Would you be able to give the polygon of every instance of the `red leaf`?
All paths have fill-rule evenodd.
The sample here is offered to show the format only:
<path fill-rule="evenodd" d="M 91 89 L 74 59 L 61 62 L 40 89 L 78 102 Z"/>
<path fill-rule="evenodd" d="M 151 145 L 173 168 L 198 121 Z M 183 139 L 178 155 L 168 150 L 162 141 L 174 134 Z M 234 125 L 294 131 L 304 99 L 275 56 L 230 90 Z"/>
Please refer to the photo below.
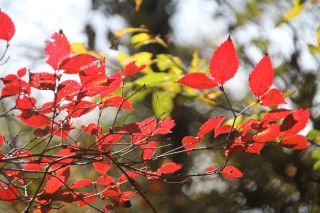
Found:
<path fill-rule="evenodd" d="M 114 96 L 109 98 L 103 103 L 102 108 L 103 108 L 107 106 L 118 107 L 119 109 L 121 105 L 121 109 L 127 109 L 133 111 L 134 111 L 134 109 L 130 102 L 129 101 L 129 100 L 124 98 L 120 96 Z"/>
<path fill-rule="evenodd" d="M 82 54 L 78 55 L 72 56 L 63 60 L 60 65 L 59 69 L 64 70 L 65 73 L 70 74 L 77 74 L 81 72 L 83 70 L 89 67 L 89 66 L 93 66 L 99 63 L 100 59 L 90 54 Z"/>
<path fill-rule="evenodd" d="M 280 144 L 290 148 L 293 148 L 295 150 L 299 150 L 306 149 L 308 147 L 307 138 L 305 136 L 299 135 L 287 135 L 289 136 L 285 136 L 281 141 Z"/>
<path fill-rule="evenodd" d="M 247 146 L 245 151 L 249 153 L 260 154 L 262 149 L 264 148 L 265 144 L 266 143 L 260 142 L 255 142 L 251 144 L 250 144 Z"/>
<path fill-rule="evenodd" d="M 99 176 L 101 177 L 97 178 L 97 184 L 104 185 L 116 184 L 115 183 L 115 182 L 111 176 L 107 175 L 102 175 L 104 176 Z"/>
<path fill-rule="evenodd" d="M 138 67 L 135 62 L 136 61 L 133 61 L 126 65 L 122 71 L 124 75 L 128 77 L 136 74 L 142 71 L 146 66 L 147 65 L 143 65 Z"/>
<path fill-rule="evenodd" d="M 134 172 L 128 171 L 130 172 L 126 172 L 126 175 L 124 174 L 121 175 L 118 180 L 119 183 L 123 183 L 124 182 L 128 179 L 127 176 L 132 179 L 135 179 L 141 175 L 139 174 Z"/>
<path fill-rule="evenodd" d="M 26 96 L 21 97 L 23 98 L 18 98 L 16 101 L 16 106 L 18 109 L 29 110 L 33 108 L 35 106 L 36 100 L 35 98 Z"/>
<path fill-rule="evenodd" d="M 84 198 L 83 199 L 78 201 L 78 205 L 81 207 L 92 203 L 98 198 L 96 194 L 95 196 L 93 193 L 86 193 Z"/>
<path fill-rule="evenodd" d="M 239 62 L 237 54 L 235 50 L 234 44 L 230 38 L 228 38 L 225 42 L 220 45 L 215 51 L 211 59 L 210 64 L 210 70 L 211 76 L 215 79 L 217 83 L 222 84 L 223 84 L 234 76 L 237 71 L 239 64 Z"/>
<path fill-rule="evenodd" d="M 230 141 L 227 145 L 225 152 L 226 157 L 228 157 L 232 155 L 237 155 L 244 152 L 246 147 L 246 145 L 242 138 L 240 137 L 238 137 L 234 139 L 230 144 Z"/>
<path fill-rule="evenodd" d="M 49 73 L 41 72 L 43 73 L 30 73 L 30 86 L 41 90 L 55 90 L 56 82 L 55 76 L 53 74 Z"/>
<path fill-rule="evenodd" d="M 214 136 L 215 138 L 223 134 L 228 134 L 231 130 L 231 126 L 229 125 L 223 125 L 216 127 L 214 131 Z"/>
<path fill-rule="evenodd" d="M 68 114 L 68 116 L 71 116 L 72 118 L 76 118 L 86 114 L 92 111 L 96 107 L 96 103 L 91 102 L 83 100 L 81 100 L 81 101 L 75 104 L 73 103 L 68 104 L 62 107 L 61 108 L 61 109 L 65 109 L 66 107 Z"/>
<path fill-rule="evenodd" d="M 4 139 L 3 135 L 0 135 L 0 146 L 2 146 L 4 141 Z"/>
<path fill-rule="evenodd" d="M 106 190 L 102 192 L 103 197 L 114 197 L 119 196 L 121 192 L 117 189 L 116 190 L 112 189 L 108 189 L 108 186 Z"/>
<path fill-rule="evenodd" d="M 92 181 L 87 179 L 79 179 L 81 180 L 77 180 L 69 187 L 74 188 L 82 188 L 92 184 Z"/>
<path fill-rule="evenodd" d="M 58 190 L 63 186 L 63 184 L 60 180 L 55 177 L 51 177 L 46 184 L 44 188 L 44 192 L 48 194 L 52 194 L 56 192 Z"/>
<path fill-rule="evenodd" d="M 148 160 L 152 158 L 154 154 L 156 149 L 157 143 L 156 141 L 152 141 L 148 143 L 149 144 L 143 145 L 142 160 L 143 158 L 143 162 L 144 161 Z"/>
<path fill-rule="evenodd" d="M 25 166 L 24 170 L 29 171 L 40 171 L 43 167 L 43 165 L 39 163 L 29 163 Z"/>
<path fill-rule="evenodd" d="M 68 80 L 64 81 L 60 84 L 59 85 L 57 89 L 57 100 L 55 101 L 59 102 L 64 98 L 67 100 L 73 100 L 78 94 L 81 88 L 81 86 L 77 81 L 71 80 Z"/>
<path fill-rule="evenodd" d="M 267 106 L 277 106 L 277 105 L 286 103 L 285 100 L 285 98 L 283 94 L 279 89 L 275 88 L 268 90 L 262 97 L 261 99 L 262 105 Z"/>
<path fill-rule="evenodd" d="M 256 128 L 253 127 L 258 126 L 260 127 L 260 125 L 259 121 L 252 119 L 250 119 L 246 121 L 241 124 L 240 124 L 239 128 L 242 132 L 242 136 L 244 136 L 251 130 Z"/>
<path fill-rule="evenodd" d="M 100 97 L 104 97 L 112 93 L 118 89 L 119 89 L 122 83 L 122 73 L 120 72 L 118 72 L 114 74 L 106 81 L 108 82 L 104 82 L 101 84 L 94 85 L 93 84 L 92 89 L 96 89 L 97 93 L 98 95 L 99 93 Z M 90 86 L 89 88 L 91 89 Z"/>
<path fill-rule="evenodd" d="M 209 89 L 213 88 L 217 86 L 217 84 L 214 80 L 210 78 L 204 73 L 191 73 L 184 76 L 176 82 L 187 86 L 188 86 L 192 88 L 201 90 L 205 89 Z"/>
<path fill-rule="evenodd" d="M 52 123 L 51 122 L 49 119 L 42 115 L 37 112 L 31 111 L 27 111 L 23 110 L 21 114 L 17 116 L 21 121 L 30 126 L 35 127 L 41 128 L 42 127 L 48 126 Z"/>
<path fill-rule="evenodd" d="M 219 116 L 208 120 L 203 124 L 201 126 L 198 132 L 199 139 L 200 138 L 201 138 L 206 134 L 215 129 L 225 118 L 225 116 Z"/>
<path fill-rule="evenodd" d="M 25 68 L 23 68 L 17 71 L 17 73 L 18 77 L 21 78 L 24 76 L 25 76 L 25 75 L 27 71 L 27 69 Z"/>
<path fill-rule="evenodd" d="M 15 33 L 15 27 L 13 22 L 9 16 L 5 13 L 1 11 L 0 12 L 0 39 L 6 40 L 8 42 L 10 41 Z"/>
<path fill-rule="evenodd" d="M 60 156 L 61 158 L 57 164 L 53 164 L 52 168 L 57 168 L 63 166 L 64 164 L 68 164 L 72 163 L 73 159 L 72 157 L 68 157 L 74 155 L 74 152 L 69 148 L 64 148 L 66 149 L 61 149 L 57 154 L 57 156 Z M 64 169 L 69 167 L 61 167 L 63 168 L 56 171 L 60 174 L 60 172 L 64 172 Z M 64 160 L 61 160 L 62 159 Z M 66 171 L 67 173 L 67 170 Z"/>
<path fill-rule="evenodd" d="M 46 55 L 48 55 L 48 59 L 47 62 L 54 70 L 58 70 L 59 66 L 59 63 L 65 58 L 69 56 L 71 49 L 68 41 L 62 31 L 58 32 L 60 33 L 54 33 L 51 37 L 52 41 L 48 42 L 45 49 Z"/>
<path fill-rule="evenodd" d="M 29 84 L 21 79 L 17 78 L 17 76 L 12 74 L 10 74 L 1 79 L 5 85 L 1 92 L 1 98 L 16 95 L 23 93 L 30 94 L 30 88 Z"/>
<path fill-rule="evenodd" d="M 182 139 L 182 143 L 184 147 L 187 151 L 191 150 L 195 148 L 199 145 L 200 141 L 201 140 L 199 140 L 193 136 L 186 136 Z"/>
<path fill-rule="evenodd" d="M 251 90 L 255 95 L 259 97 L 263 95 L 271 86 L 274 78 L 274 73 L 273 69 L 272 64 L 268 55 L 265 55 L 260 61 L 254 68 L 250 74 L 249 77 L 249 85 Z"/>
<path fill-rule="evenodd" d="M 209 167 L 207 167 L 206 170 L 208 173 L 213 173 L 218 170 L 218 168 L 211 166 Z"/>
<path fill-rule="evenodd" d="M 275 109 L 273 110 L 272 110 L 266 113 L 261 120 L 262 121 L 266 121 L 271 122 L 280 120 L 284 118 L 288 115 L 290 114 L 290 110 L 284 109 Z"/>
<path fill-rule="evenodd" d="M 6 187 L 6 188 L 1 185 L 0 186 L 0 200 L 6 201 L 10 201 L 17 200 L 19 192 L 17 188 L 11 185 L 8 187 Z"/>
<path fill-rule="evenodd" d="M 135 195 L 135 192 L 133 191 L 128 191 L 121 193 L 121 194 L 118 199 L 120 205 L 125 205 L 125 204 L 131 197 Z"/>
<path fill-rule="evenodd" d="M 165 163 L 167 164 L 163 164 L 157 171 L 157 173 L 164 174 L 168 174 L 175 173 L 177 171 L 182 169 L 182 166 L 180 164 L 172 163 Z"/>
<path fill-rule="evenodd" d="M 243 173 L 237 168 L 233 166 L 227 166 L 222 170 L 221 175 L 226 178 L 239 178 L 243 176 Z"/>
<path fill-rule="evenodd" d="M 308 108 L 306 109 L 300 109 L 293 112 L 286 117 L 280 127 L 281 131 L 285 135 L 290 135 L 295 134 L 304 129 L 309 119 L 309 117 L 310 113 Z"/>
<path fill-rule="evenodd" d="M 271 141 L 280 135 L 280 130 L 279 125 L 275 124 L 270 124 L 266 129 L 256 134 L 255 138 L 254 136 L 254 141 L 257 142 L 263 143 L 265 142 L 269 142 Z"/>
<path fill-rule="evenodd" d="M 93 165 L 94 169 L 98 172 L 102 174 L 106 174 L 107 172 L 108 170 L 109 172 L 110 166 L 108 163 L 102 162 L 94 162 Z"/>
<path fill-rule="evenodd" d="M 175 125 L 175 121 L 173 119 L 169 118 L 166 118 L 162 120 L 161 119 L 160 124 L 159 122 L 157 126 L 156 124 L 156 129 L 153 131 L 152 136 L 159 135 L 163 135 L 168 134 L 172 132 L 172 129 Z"/>

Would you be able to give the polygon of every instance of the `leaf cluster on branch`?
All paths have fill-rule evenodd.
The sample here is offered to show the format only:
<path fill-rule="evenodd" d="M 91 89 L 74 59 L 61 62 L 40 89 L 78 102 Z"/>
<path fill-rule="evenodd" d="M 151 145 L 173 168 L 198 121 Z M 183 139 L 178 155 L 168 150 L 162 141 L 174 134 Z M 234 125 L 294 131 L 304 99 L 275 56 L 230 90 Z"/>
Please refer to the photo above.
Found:
<path fill-rule="evenodd" d="M 62 30 L 52 35 L 46 46 L 47 63 L 51 68 L 43 72 L 33 72 L 23 67 L 14 74 L 10 74 L 1 78 L 3 85 L 0 100 L 11 98 L 15 103 L 13 107 L 1 113 L 1 117 L 14 116 L 27 126 L 32 127 L 34 138 L 17 144 L 14 138 L 0 138 L 0 201 L 13 203 L 17 202 L 25 204 L 24 212 L 35 210 L 43 212 L 61 208 L 64 203 L 77 203 L 79 207 L 89 206 L 98 212 L 106 212 L 115 208 L 130 206 L 130 198 L 138 193 L 156 213 L 156 208 L 150 203 L 136 178 L 143 177 L 151 181 L 171 182 L 172 178 L 178 180 L 193 176 L 220 175 L 226 178 L 241 178 L 244 174 L 236 167 L 229 164 L 230 158 L 243 152 L 258 154 L 269 143 L 278 143 L 282 146 L 296 150 L 306 149 L 308 145 L 306 138 L 298 133 L 308 124 L 309 109 L 290 110 L 276 107 L 286 102 L 284 96 L 279 89 L 272 87 L 274 73 L 270 59 L 266 54 L 254 68 L 249 77 L 249 86 L 256 98 L 255 102 L 239 111 L 235 110 L 224 87 L 225 82 L 233 78 L 239 68 L 239 62 L 233 41 L 229 38 L 216 49 L 210 63 L 210 76 L 201 72 L 195 72 L 184 75 L 176 83 L 199 90 L 219 89 L 226 98 L 232 117 L 232 125 L 226 123 L 227 114 L 211 118 L 202 124 L 196 136 L 184 136 L 181 146 L 167 150 L 170 146 L 167 135 L 171 133 L 176 123 L 173 119 L 154 116 L 141 121 L 121 125 L 117 125 L 120 112 L 124 110 L 134 111 L 134 105 L 129 101 L 148 85 L 141 85 L 129 91 L 125 86 L 135 75 L 139 75 L 147 66 L 132 61 L 120 70 L 110 75 L 106 74 L 105 58 L 90 53 L 72 54 L 70 44 Z M 165 163 L 151 164 L 181 153 L 187 153 L 213 149 L 224 149 L 225 163 L 218 168 L 210 167 L 202 173 L 192 174 L 183 174 L 183 166 L 168 159 Z M 8 15 L 0 10 L 0 39 L 6 41 L 7 45 L 0 60 L 6 62 L 5 56 L 11 40 L 15 32 L 14 24 Z M 269 109 L 261 118 L 251 119 L 237 123 L 238 117 L 256 105 Z M 99 114 L 97 121 L 79 127 L 72 124 L 74 119 L 84 116 L 97 109 Z M 103 112 L 110 107 L 118 108 L 110 126 L 102 126 L 101 121 Z M 210 133 L 214 139 L 225 138 L 210 146 L 199 147 L 205 136 Z M 43 104 L 35 97 L 34 92 L 51 92 L 52 98 Z M 90 178 L 76 178 L 75 172 L 81 168 L 90 171 Z M 83 140 L 83 135 L 92 138 L 89 142 Z M 99 199 L 103 205 L 95 205 Z"/>

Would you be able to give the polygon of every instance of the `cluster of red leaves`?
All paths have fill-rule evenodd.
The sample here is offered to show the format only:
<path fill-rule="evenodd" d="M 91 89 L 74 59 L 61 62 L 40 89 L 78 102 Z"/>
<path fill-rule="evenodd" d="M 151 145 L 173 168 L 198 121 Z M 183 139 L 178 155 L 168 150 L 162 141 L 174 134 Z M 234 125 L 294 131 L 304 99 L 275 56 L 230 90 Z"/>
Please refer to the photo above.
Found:
<path fill-rule="evenodd" d="M 135 111 L 129 100 L 124 96 L 114 95 L 127 78 L 138 73 L 143 70 L 145 66 L 138 67 L 134 62 L 129 63 L 125 68 L 107 77 L 105 67 L 105 59 L 91 54 L 72 55 L 69 42 L 62 31 L 53 34 L 45 49 L 47 57 L 48 70 L 41 72 L 32 72 L 25 68 L 18 70 L 16 74 L 10 74 L 1 78 L 3 85 L 0 99 L 10 98 L 15 100 L 15 105 L 10 111 L 16 112 L 16 117 L 26 125 L 35 128 L 34 133 L 39 144 L 34 145 L 32 141 L 25 144 L 21 148 L 17 147 L 6 153 L 0 152 L 1 176 L 5 177 L 0 184 L 0 200 L 5 201 L 23 200 L 27 205 L 26 212 L 35 207 L 42 212 L 47 212 L 55 207 L 58 202 L 77 202 L 80 207 L 89 205 L 97 210 L 92 204 L 95 200 L 109 200 L 104 209 L 99 211 L 108 211 L 116 207 L 128 205 L 128 201 L 139 189 L 134 179 L 142 175 L 154 179 L 174 173 L 182 168 L 181 165 L 172 162 L 164 164 L 154 171 L 146 165 L 152 159 L 157 149 L 158 137 L 170 133 L 175 124 L 173 120 L 169 118 L 161 120 L 151 117 L 141 122 L 137 122 L 118 127 L 114 125 L 104 130 L 98 122 L 79 127 L 73 126 L 72 119 L 83 116 L 96 109 L 101 112 L 108 107 L 113 107 Z M 123 139 L 128 144 L 128 148 L 141 153 L 141 163 L 132 167 L 120 161 L 125 152 L 112 148 Z M 9 42 L 15 32 L 14 24 L 4 12 L 0 12 L 0 38 Z M 82 179 L 72 180 L 71 171 L 72 166 L 86 166 L 95 172 L 90 175 L 93 179 Z M 42 91 L 51 92 L 53 98 L 41 104 L 34 95 L 34 91 Z M 71 136 L 72 131 L 87 135 L 94 139 L 89 145 Z M 24 178 L 26 174 L 32 174 L 41 179 L 40 183 L 35 180 L 32 184 Z M 36 147 L 40 144 L 44 148 L 40 151 L 31 147 Z M 113 170 L 118 170 L 118 174 L 109 174 Z M 4 144 L 1 136 L 0 147 Z M 60 139 L 58 144 L 53 138 Z"/>
<path fill-rule="evenodd" d="M 26 205 L 25 212 L 35 209 L 44 213 L 59 207 L 59 203 L 77 203 L 80 207 L 88 205 L 101 213 L 117 207 L 130 205 L 129 200 L 135 193 L 143 194 L 135 179 L 142 176 L 152 179 L 161 179 L 182 170 L 181 165 L 169 161 L 156 168 L 151 168 L 148 163 L 161 158 L 161 154 L 156 156 L 162 138 L 171 132 L 176 123 L 170 118 L 160 120 L 153 117 L 137 122 L 116 126 L 117 114 L 112 125 L 104 128 L 100 125 L 100 116 L 106 107 L 115 107 L 119 110 L 134 110 L 129 98 L 125 96 L 122 87 L 127 79 L 143 70 L 145 66 L 137 66 L 134 61 L 126 65 L 123 69 L 108 76 L 105 69 L 105 59 L 91 54 L 72 55 L 69 41 L 61 30 L 53 34 L 45 49 L 47 57 L 48 70 L 41 72 L 32 72 L 25 68 L 18 70 L 16 74 L 10 74 L 1 78 L 3 85 L 0 99 L 10 98 L 14 100 L 15 105 L 10 111 L 27 126 L 34 127 L 35 139 L 6 151 L 0 151 L 1 174 L 0 191 L 0 200 L 11 202 L 21 199 Z M 299 133 L 309 120 L 309 109 L 290 110 L 276 108 L 266 113 L 261 119 L 250 119 L 237 126 L 223 123 L 227 116 L 219 116 L 208 120 L 200 128 L 197 136 L 185 136 L 182 141 L 185 151 L 190 152 L 198 147 L 206 134 L 213 132 L 214 138 L 225 137 L 225 153 L 227 161 L 231 156 L 245 152 L 259 154 L 266 144 L 274 141 L 285 147 L 298 150 L 307 148 L 307 139 Z M 196 89 L 212 89 L 217 87 L 224 93 L 224 83 L 235 75 L 240 64 L 232 41 L 228 39 L 215 51 L 210 64 L 210 77 L 203 73 L 190 73 L 177 82 Z M 271 88 L 274 75 L 269 57 L 265 56 L 255 67 L 250 75 L 249 84 L 252 93 L 257 97 L 255 102 L 267 107 L 275 107 L 286 102 L 282 93 L 278 88 Z M 15 32 L 15 27 L 9 16 L 0 10 L 0 39 L 10 42 Z M 208 168 L 207 173 L 219 174 L 227 178 L 237 178 L 243 175 L 239 169 L 230 165 L 226 165 L 221 168 Z M 100 115 L 97 122 L 78 127 L 72 124 L 74 119 L 85 115 L 97 109 Z M 80 178 L 76 179 L 72 176 L 74 167 L 80 167 L 93 171 L 89 178 Z M 52 94 L 52 98 L 43 103 L 35 98 L 34 91 L 45 91 Z M 103 200 L 105 205 L 103 211 L 94 206 L 95 200 Z M 83 133 L 93 139 L 88 143 L 79 139 Z M 0 136 L 0 147 L 4 146 L 4 138 Z M 134 160 L 128 156 L 135 151 Z M 79 137 L 74 138 L 71 133 L 78 133 Z M 233 110 L 234 122 L 237 117 Z M 122 96 L 116 95 L 120 89 Z M 166 153 L 172 155 L 175 151 Z M 138 160 L 136 153 L 140 155 Z M 35 148 L 41 146 L 40 150 Z"/>
<path fill-rule="evenodd" d="M 307 124 L 309 117 L 309 109 L 300 109 L 295 111 L 276 107 L 281 104 L 285 104 L 285 98 L 282 92 L 277 88 L 271 88 L 274 78 L 274 71 L 269 56 L 265 55 L 253 69 L 249 76 L 249 86 L 251 91 L 256 97 L 256 103 L 268 107 L 274 107 L 260 119 L 250 119 L 237 126 L 225 124 L 223 122 L 227 116 L 220 116 L 210 119 L 200 126 L 197 137 L 193 136 L 184 136 L 182 143 L 188 152 L 197 148 L 206 134 L 212 132 L 214 140 L 222 135 L 227 135 L 225 154 L 228 162 L 229 157 L 243 152 L 259 154 L 268 142 L 277 142 L 282 146 L 296 150 L 306 149 L 308 145 L 306 137 L 298 134 Z M 239 60 L 232 40 L 229 38 L 218 47 L 211 58 L 210 67 L 210 77 L 203 73 L 191 73 L 182 77 L 178 82 L 186 86 L 196 89 L 211 89 L 218 87 L 224 94 L 224 83 L 234 77 L 239 67 Z M 221 174 L 228 178 L 241 177 L 240 172 L 231 172 L 230 168 L 226 167 Z M 238 116 L 233 111 L 234 121 Z M 224 171 L 229 168 L 228 172 Z"/>

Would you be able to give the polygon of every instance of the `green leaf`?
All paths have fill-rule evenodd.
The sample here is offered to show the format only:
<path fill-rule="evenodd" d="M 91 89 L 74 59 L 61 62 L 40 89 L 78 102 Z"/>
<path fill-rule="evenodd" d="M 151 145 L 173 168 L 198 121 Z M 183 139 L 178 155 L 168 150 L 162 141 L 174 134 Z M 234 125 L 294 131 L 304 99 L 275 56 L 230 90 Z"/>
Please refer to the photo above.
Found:
<path fill-rule="evenodd" d="M 161 92 L 157 92 L 153 93 L 152 98 L 152 105 L 154 112 L 157 116 L 164 117 L 170 116 L 170 114 L 172 111 L 174 107 L 174 103 L 170 94 L 164 91 L 159 91 Z"/>
<path fill-rule="evenodd" d="M 157 57 L 157 64 L 158 68 L 162 71 L 169 70 L 175 68 L 179 68 L 179 71 L 182 64 L 181 60 L 177 57 L 171 56 L 173 55 L 165 54 L 158 54 Z"/>
<path fill-rule="evenodd" d="M 163 83 L 170 82 L 174 82 L 178 80 L 180 75 L 170 74 L 172 73 L 150 73 L 136 80 L 135 83 L 140 86 L 145 85 L 147 85 L 153 87 L 161 87 Z"/>
<path fill-rule="evenodd" d="M 320 159 L 320 151 L 318 148 L 317 150 L 313 150 L 311 153 L 311 158 L 316 159 Z"/>
<path fill-rule="evenodd" d="M 313 169 L 316 170 L 320 169 L 320 160 L 319 160 L 313 165 Z"/>
<path fill-rule="evenodd" d="M 313 129 L 309 131 L 307 135 L 307 139 L 311 141 L 318 141 L 320 138 L 320 130 Z"/>

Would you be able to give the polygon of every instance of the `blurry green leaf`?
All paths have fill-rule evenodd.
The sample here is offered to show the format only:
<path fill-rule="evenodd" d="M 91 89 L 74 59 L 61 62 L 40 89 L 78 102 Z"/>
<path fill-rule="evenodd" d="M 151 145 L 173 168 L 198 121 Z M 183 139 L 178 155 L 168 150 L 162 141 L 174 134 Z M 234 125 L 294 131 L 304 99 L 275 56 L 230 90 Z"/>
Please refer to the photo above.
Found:
<path fill-rule="evenodd" d="M 237 23 L 236 24 L 237 26 L 241 26 L 245 24 L 246 20 L 246 18 L 245 14 L 241 13 L 236 13 L 236 17 Z"/>
<path fill-rule="evenodd" d="M 154 111 L 157 116 L 161 116 L 163 117 L 170 116 L 170 114 L 172 111 L 174 107 L 174 103 L 170 94 L 165 91 L 161 91 L 159 92 L 154 92 L 152 96 L 152 106 Z"/>
<path fill-rule="evenodd" d="M 313 129 L 309 131 L 307 135 L 307 139 L 311 141 L 316 141 L 314 142 L 320 141 L 320 130 Z"/>
<path fill-rule="evenodd" d="M 316 170 L 320 169 L 320 160 L 319 160 L 313 165 L 313 169 Z"/>
<path fill-rule="evenodd" d="M 204 66 L 205 62 L 205 60 L 200 58 L 198 52 L 198 50 L 195 50 L 192 55 L 191 68 L 190 66 L 189 73 L 195 72 L 199 72 L 200 71 L 202 66 Z"/>
<path fill-rule="evenodd" d="M 258 2 L 256 1 L 247 1 L 247 6 L 249 14 L 252 17 L 258 17 L 260 14 L 260 10 L 258 6 Z"/>
<path fill-rule="evenodd" d="M 135 93 L 131 98 L 130 96 L 130 100 L 131 104 L 135 104 L 137 102 L 145 100 L 146 95 L 152 90 L 150 88 L 146 88 L 148 89 L 139 90 L 139 92 Z"/>
<path fill-rule="evenodd" d="M 153 87 L 158 87 L 162 86 L 163 83 L 168 82 L 174 82 L 178 80 L 179 76 L 180 75 L 177 75 L 169 73 L 150 73 L 140 78 L 135 81 L 136 84 L 141 86 L 145 84 L 146 85 Z"/>
<path fill-rule="evenodd" d="M 314 54 L 319 53 L 320 52 L 320 48 L 318 45 L 318 47 L 314 45 L 310 44 L 308 44 L 308 47 L 310 51 Z"/>
<path fill-rule="evenodd" d="M 320 159 L 320 151 L 318 148 L 317 150 L 313 150 L 311 153 L 311 157 L 314 159 Z"/>
<path fill-rule="evenodd" d="M 165 91 L 169 91 L 173 96 L 174 93 L 174 97 L 177 93 L 181 92 L 181 86 L 175 82 L 164 82 L 162 86 Z"/>
<path fill-rule="evenodd" d="M 275 71 L 276 75 L 280 75 L 287 71 L 288 67 L 288 64 L 287 63 L 283 63 L 281 64 L 277 67 L 276 67 L 274 71 Z"/>
<path fill-rule="evenodd" d="M 269 49 L 269 41 L 265 39 L 253 39 L 251 42 L 260 49 L 264 50 L 265 51 Z"/>
<path fill-rule="evenodd" d="M 179 68 L 183 65 L 182 64 L 181 60 L 177 57 L 171 56 L 173 55 L 165 54 L 161 54 L 157 55 L 157 64 L 158 68 L 162 71 L 168 70 L 176 68 L 181 71 L 180 75 L 182 73 L 181 69 Z"/>

